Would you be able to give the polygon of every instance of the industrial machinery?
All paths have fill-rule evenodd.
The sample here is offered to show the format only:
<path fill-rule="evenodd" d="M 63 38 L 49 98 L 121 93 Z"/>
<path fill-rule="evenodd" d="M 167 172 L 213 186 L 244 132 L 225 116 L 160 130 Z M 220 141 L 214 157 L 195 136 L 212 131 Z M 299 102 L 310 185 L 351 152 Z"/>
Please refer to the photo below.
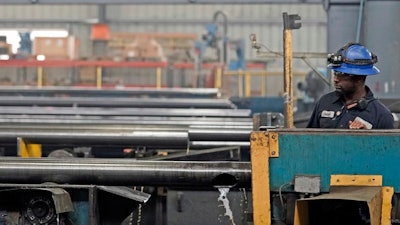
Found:
<path fill-rule="evenodd" d="M 0 136 L 0 174 L 0 225 L 67 225 L 194 224 L 191 218 L 209 215 L 197 221 L 199 225 L 218 221 L 222 224 L 230 225 L 234 221 L 246 221 L 250 219 L 251 206 L 249 185 L 251 178 L 249 156 L 249 136 L 253 125 L 250 110 L 238 109 L 228 99 L 220 99 L 217 90 L 186 89 L 174 90 L 85 90 L 81 89 L 63 90 L 57 89 L 21 90 L 11 89 L 2 91 L 0 98 L 3 111 L 0 116 L 3 132 Z"/>
<path fill-rule="evenodd" d="M 252 188 L 254 225 L 277 224 L 311 225 L 318 224 L 369 224 L 374 225 L 383 224 L 397 224 L 399 220 L 399 184 L 396 173 L 399 157 L 397 144 L 400 140 L 399 130 L 384 130 L 364 131 L 316 129 L 270 129 L 266 131 L 259 131 L 251 133 Z"/>
<path fill-rule="evenodd" d="M 206 33 L 202 35 L 202 41 L 195 41 L 195 47 L 198 53 L 198 58 L 197 67 L 199 75 L 198 84 L 199 87 L 204 87 L 206 82 L 207 78 L 203 76 L 202 65 L 206 62 L 211 60 L 212 62 L 217 63 L 217 66 L 227 67 L 227 69 L 232 70 L 243 70 L 246 68 L 245 55 L 245 43 L 243 39 L 237 39 L 237 40 L 228 38 L 228 28 L 227 30 L 228 22 L 228 17 L 226 13 L 222 11 L 218 11 L 214 13 L 214 14 L 212 23 L 206 25 Z M 219 17 L 222 17 L 223 28 L 222 32 L 218 25 L 220 21 L 218 21 Z M 207 50 L 212 50 L 213 52 L 212 57 L 207 58 Z M 235 53 L 236 58 L 230 56 L 231 51 Z"/>
<path fill-rule="evenodd" d="M 141 205 L 148 201 L 150 195 L 127 187 L 106 186 L 96 185 L 77 185 L 67 184 L 61 185 L 47 182 L 42 184 L 24 184 L 4 183 L 0 184 L 0 224 L 5 225 L 32 225 L 36 224 L 57 225 L 90 224 L 121 224 L 128 215 Z"/>
<path fill-rule="evenodd" d="M 99 91 L 80 90 L 74 89 L 69 93 L 65 90 L 47 89 L 35 90 L 2 90 L 0 98 L 1 111 L 0 120 L 0 148 L 2 156 L 0 160 L 0 225 L 31 225 L 36 224 L 59 225 L 116 225 L 141 224 L 174 225 L 189 224 L 198 225 L 218 223 L 223 225 L 250 224 L 252 219 L 250 144 L 249 140 L 252 129 L 265 129 L 282 125 L 283 117 L 278 113 L 255 114 L 253 119 L 249 109 L 238 109 L 230 100 L 218 98 L 218 93 L 186 90 L 167 91 L 125 90 L 104 91 L 104 95 Z M 138 98 L 143 95 L 151 96 L 147 98 Z"/>
<path fill-rule="evenodd" d="M 197 145 L 196 141 L 227 141 L 249 139 L 251 162 L 242 162 L 240 157 L 234 157 L 234 151 L 227 151 L 231 156 L 223 161 L 211 160 L 209 156 L 206 162 L 200 154 L 187 153 L 162 158 L 158 156 L 148 158 L 157 160 L 124 159 L 56 158 L 28 159 L 5 157 L 0 159 L 0 225 L 62 224 L 77 225 L 151 224 L 162 225 L 203 224 L 250 225 L 290 224 L 297 225 L 338 224 L 383 225 L 400 223 L 399 186 L 397 172 L 399 158 L 398 147 L 400 140 L 397 130 L 370 130 L 366 131 L 295 129 L 275 129 L 267 122 L 266 126 L 258 126 L 250 133 L 248 127 L 249 111 L 225 109 L 201 110 L 154 109 L 118 110 L 113 111 L 113 124 L 119 116 L 121 124 L 135 118 L 136 123 L 180 122 L 184 126 L 165 129 L 157 123 L 157 132 L 151 127 L 138 126 L 134 128 L 99 128 L 99 124 L 107 122 L 98 109 L 78 108 L 57 110 L 36 106 L 35 110 L 25 107 L 10 109 L 3 107 L 3 121 L 36 121 L 41 127 L 29 125 L 9 127 L 3 124 L 2 143 L 9 141 L 21 149 L 30 145 L 29 141 L 57 144 L 99 144 L 107 147 L 116 143 L 129 145 L 136 144 L 157 147 L 187 149 Z M 236 119 L 229 122 L 238 123 L 238 118 L 244 117 L 245 129 L 217 124 L 226 118 L 226 112 Z M 60 119 L 59 115 L 74 121 L 74 128 L 47 123 L 45 129 L 42 123 L 51 119 Z M 87 126 L 83 129 L 77 125 L 89 119 L 97 123 L 97 127 Z M 206 122 L 208 127 L 188 127 L 191 121 Z M 215 119 L 202 120 L 206 112 Z M 79 104 L 95 104 L 81 99 Z M 219 151 L 218 149 L 207 149 L 207 153 Z M 153 114 L 151 118 L 143 116 L 149 112 Z M 268 122 L 274 116 L 266 114 Z M 68 104 L 72 101 L 63 101 L 58 104 Z M 215 27 L 210 27 L 210 31 L 215 33 Z M 189 157 L 197 161 L 186 161 Z M 27 104 L 23 100 L 17 104 Z M 117 91 L 111 94 L 122 94 Z"/>
<path fill-rule="evenodd" d="M 175 159 L 150 161 L 131 159 L 95 159 L 61 158 L 25 159 L 8 157 L 0 159 L 0 184 L 2 221 L 18 218 L 22 218 L 25 223 L 19 224 L 35 224 L 38 219 L 50 221 L 42 224 L 124 224 L 120 221 L 141 221 L 137 224 L 199 224 L 210 223 L 256 225 L 281 224 L 309 225 L 320 224 L 369 224 L 374 225 L 397 224 L 400 218 L 398 201 L 400 188 L 396 173 L 399 155 L 396 143 L 400 142 L 399 130 L 356 130 L 294 129 L 266 127 L 259 126 L 257 130 L 252 131 L 250 136 L 251 162 L 227 161 L 179 161 Z M 94 223 L 78 223 L 77 216 L 83 221 L 96 218 Z M 61 200 L 65 208 L 57 208 Z M 97 211 L 101 214 L 90 214 Z"/>
<path fill-rule="evenodd" d="M 140 224 L 202 224 L 206 221 L 220 221 L 220 224 L 230 224 L 234 220 L 242 220 L 252 208 L 247 195 L 251 177 L 250 162 L 228 162 L 160 161 L 140 161 L 132 159 L 89 159 L 67 158 L 50 158 L 32 159 L 7 157 L 0 159 L 0 210 L 1 214 L 0 225 L 32 225 L 36 224 L 57 225 L 80 225 L 86 224 L 101 225 Z M 207 217 L 197 219 L 198 223 L 192 221 L 192 216 L 203 216 L 207 213 Z M 206 202 L 208 207 L 200 206 Z"/>

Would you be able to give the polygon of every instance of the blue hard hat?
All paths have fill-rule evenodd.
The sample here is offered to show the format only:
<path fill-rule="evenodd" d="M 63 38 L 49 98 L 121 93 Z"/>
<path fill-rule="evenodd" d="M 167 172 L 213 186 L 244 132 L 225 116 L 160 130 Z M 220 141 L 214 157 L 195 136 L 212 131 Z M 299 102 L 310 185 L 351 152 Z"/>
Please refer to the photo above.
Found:
<path fill-rule="evenodd" d="M 360 44 L 356 43 L 349 43 L 340 49 L 337 53 L 328 55 L 328 60 L 329 64 L 328 67 L 338 72 L 355 75 L 376 75 L 381 71 L 374 65 L 377 61 L 377 56 L 372 53 L 364 46 Z"/>

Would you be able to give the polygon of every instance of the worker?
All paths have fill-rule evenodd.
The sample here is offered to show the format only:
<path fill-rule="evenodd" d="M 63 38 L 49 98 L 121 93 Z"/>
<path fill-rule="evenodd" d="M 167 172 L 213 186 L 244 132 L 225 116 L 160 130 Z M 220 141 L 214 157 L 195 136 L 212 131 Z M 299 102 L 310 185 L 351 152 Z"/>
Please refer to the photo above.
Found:
<path fill-rule="evenodd" d="M 328 128 L 351 129 L 394 129 L 394 119 L 392 114 L 388 108 L 375 98 L 372 91 L 365 83 L 367 76 L 376 75 L 381 71 L 374 65 L 377 61 L 377 57 L 364 46 L 358 43 L 348 43 L 335 53 L 328 55 L 328 67 L 332 70 L 334 75 L 333 82 L 335 90 L 324 95 L 316 102 L 311 117 L 308 122 L 307 128 Z"/>

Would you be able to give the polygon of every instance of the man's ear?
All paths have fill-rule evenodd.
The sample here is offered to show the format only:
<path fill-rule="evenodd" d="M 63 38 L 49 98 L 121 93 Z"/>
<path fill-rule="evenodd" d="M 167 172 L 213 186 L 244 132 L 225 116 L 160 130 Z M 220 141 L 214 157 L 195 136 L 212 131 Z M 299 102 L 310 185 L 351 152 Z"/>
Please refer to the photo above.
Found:
<path fill-rule="evenodd" d="M 366 76 L 353 76 L 353 81 L 359 83 L 360 84 L 364 84 L 366 80 Z"/>

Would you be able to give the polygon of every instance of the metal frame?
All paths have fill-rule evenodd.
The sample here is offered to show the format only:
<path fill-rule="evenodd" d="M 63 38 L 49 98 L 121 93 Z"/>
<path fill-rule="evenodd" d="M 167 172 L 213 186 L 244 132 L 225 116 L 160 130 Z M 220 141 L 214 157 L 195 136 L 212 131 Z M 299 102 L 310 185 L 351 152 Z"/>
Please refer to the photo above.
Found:
<path fill-rule="evenodd" d="M 378 193 L 383 201 L 371 203 L 380 216 L 376 215 L 375 224 L 385 225 L 390 223 L 391 200 L 395 191 L 400 189 L 400 186 L 393 177 L 392 169 L 396 167 L 397 152 L 391 143 L 395 143 L 399 136 L 397 130 L 381 130 L 352 132 L 347 130 L 295 129 L 276 129 L 271 131 L 252 131 L 251 136 L 252 195 L 253 199 L 253 217 L 254 225 L 270 225 L 272 220 L 270 191 L 277 192 L 287 181 L 292 179 L 291 175 L 284 178 L 289 172 L 291 167 L 297 174 L 315 174 L 308 171 L 317 171 L 326 180 L 321 182 L 323 187 L 321 193 L 330 193 L 329 186 L 341 185 L 341 187 L 358 186 L 366 187 L 373 186 L 383 189 Z M 302 209 L 296 209 L 295 224 L 303 224 L 304 220 L 298 216 L 306 212 Z M 271 155 L 277 144 L 279 148 L 279 157 L 273 159 Z M 281 137 L 278 144 L 274 140 L 273 135 Z M 380 176 L 385 177 L 383 184 Z M 317 159 L 318 157 L 325 158 L 326 160 Z M 372 140 L 367 143 L 364 139 Z M 324 141 L 318 140 L 321 136 Z M 325 154 L 320 154 L 320 150 Z M 385 167 L 380 166 L 385 163 Z"/>

